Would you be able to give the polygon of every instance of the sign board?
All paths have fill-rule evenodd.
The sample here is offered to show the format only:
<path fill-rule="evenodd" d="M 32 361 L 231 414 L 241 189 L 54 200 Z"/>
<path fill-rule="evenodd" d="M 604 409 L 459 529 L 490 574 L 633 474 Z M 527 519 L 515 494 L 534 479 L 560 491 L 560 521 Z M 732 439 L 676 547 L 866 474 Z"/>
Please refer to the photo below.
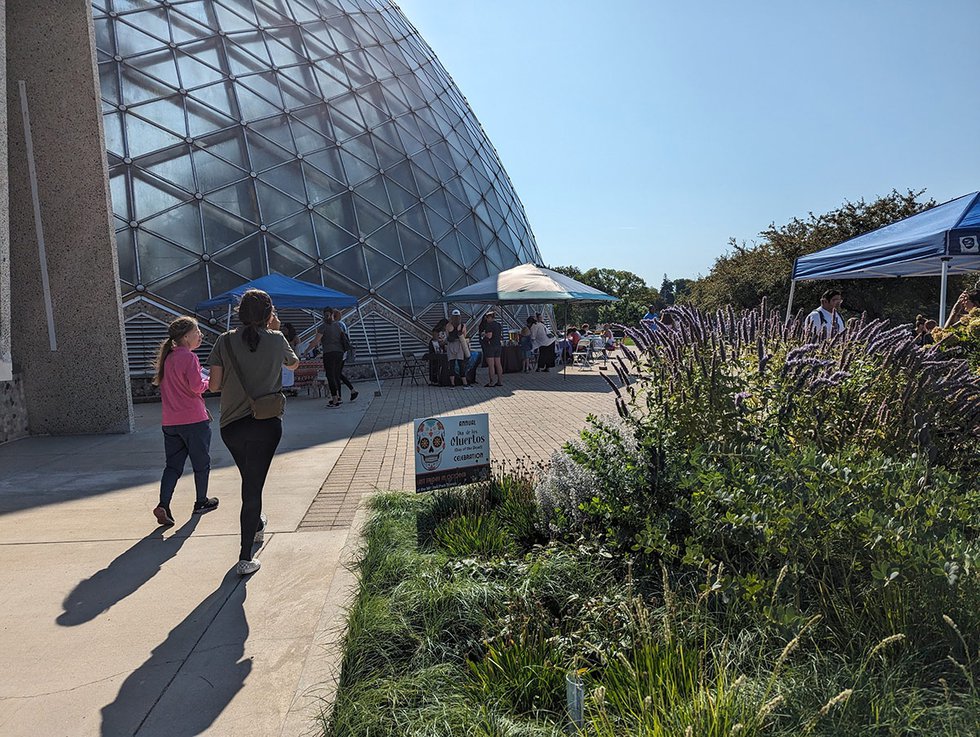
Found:
<path fill-rule="evenodd" d="M 416 491 L 420 492 L 482 481 L 490 479 L 490 455 L 488 414 L 478 414 L 423 418 L 414 420 L 412 439 L 415 451 Z"/>

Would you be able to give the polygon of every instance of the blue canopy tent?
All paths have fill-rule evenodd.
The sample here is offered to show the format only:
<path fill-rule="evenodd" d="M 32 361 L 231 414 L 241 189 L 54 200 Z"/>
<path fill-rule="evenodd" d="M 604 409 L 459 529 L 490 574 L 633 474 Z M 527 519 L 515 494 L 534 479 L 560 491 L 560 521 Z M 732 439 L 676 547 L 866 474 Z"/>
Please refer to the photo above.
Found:
<path fill-rule="evenodd" d="M 787 317 L 791 315 L 796 282 L 802 280 L 884 278 L 916 276 L 941 276 L 939 323 L 945 322 L 948 275 L 980 270 L 980 192 L 974 192 L 839 244 L 796 259 L 793 270 Z"/>
<path fill-rule="evenodd" d="M 361 316 L 357 298 L 345 293 L 278 274 L 269 274 L 234 288 L 196 305 L 196 311 L 201 312 L 227 306 L 227 315 L 226 328 L 230 328 L 231 311 L 233 306 L 239 303 L 243 294 L 250 289 L 257 289 L 268 292 L 276 308 L 314 309 L 356 307 L 360 318 L 376 381 L 380 395 L 380 382 L 365 324 Z"/>

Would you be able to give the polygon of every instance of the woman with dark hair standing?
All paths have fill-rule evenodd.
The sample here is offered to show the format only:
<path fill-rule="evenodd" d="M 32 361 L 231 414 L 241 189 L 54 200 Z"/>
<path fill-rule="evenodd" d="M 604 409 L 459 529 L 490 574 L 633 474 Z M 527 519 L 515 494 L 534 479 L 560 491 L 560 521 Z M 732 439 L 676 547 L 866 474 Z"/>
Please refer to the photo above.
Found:
<path fill-rule="evenodd" d="M 300 362 L 282 333 L 278 332 L 280 324 L 269 295 L 261 290 L 250 289 L 243 295 L 238 310 L 238 316 L 242 326 L 219 336 L 208 360 L 210 367 L 210 391 L 221 391 L 220 412 L 220 429 L 222 438 L 232 455 L 242 477 L 241 550 L 236 570 L 239 575 L 247 575 L 259 570 L 260 562 L 252 557 L 252 544 L 263 542 L 265 521 L 262 511 L 262 491 L 272 460 L 282 436 L 281 415 L 259 420 L 253 414 L 253 400 L 282 391 L 282 365 L 294 370 Z"/>

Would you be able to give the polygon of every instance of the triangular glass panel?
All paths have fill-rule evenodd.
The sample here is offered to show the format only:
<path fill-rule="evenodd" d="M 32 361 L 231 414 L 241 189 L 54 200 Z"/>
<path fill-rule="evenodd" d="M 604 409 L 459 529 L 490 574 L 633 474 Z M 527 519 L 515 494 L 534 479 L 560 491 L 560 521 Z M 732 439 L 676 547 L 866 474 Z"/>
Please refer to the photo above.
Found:
<path fill-rule="evenodd" d="M 106 18 L 96 18 L 94 22 L 96 45 L 98 52 L 110 58 L 115 54 L 115 44 L 113 39 L 111 22 Z"/>
<path fill-rule="evenodd" d="M 173 148 L 166 151 L 141 158 L 139 162 L 139 167 L 150 172 L 157 177 L 165 180 L 188 192 L 188 196 L 194 193 L 197 189 L 188 149 Z"/>
<path fill-rule="evenodd" d="M 127 225 L 132 218 L 129 207 L 129 198 L 127 182 L 127 170 L 124 166 L 112 172 L 110 176 L 110 189 L 112 208 L 113 213 L 124 220 Z"/>
<path fill-rule="evenodd" d="M 130 113 L 169 131 L 181 139 L 187 135 L 185 111 L 182 98 L 177 95 L 167 98 L 147 103 L 131 108 Z"/>
<path fill-rule="evenodd" d="M 288 197 L 277 190 L 259 181 L 256 185 L 263 223 L 270 223 L 280 220 L 301 210 L 305 210 L 305 203 L 300 203 Z"/>
<path fill-rule="evenodd" d="M 427 123 L 420 116 L 416 116 L 418 125 L 422 134 L 424 142 L 431 145 L 440 144 L 444 145 L 442 135 L 433 127 Z"/>
<path fill-rule="evenodd" d="M 301 93 L 303 97 L 302 105 L 307 105 L 318 100 L 320 92 L 312 65 L 307 63 L 279 70 L 280 79 L 285 79 L 298 90 L 290 93 L 298 98 Z"/>
<path fill-rule="evenodd" d="M 265 266 L 264 241 L 257 233 L 211 257 L 222 266 L 240 274 L 253 278 L 266 272 Z"/>
<path fill-rule="evenodd" d="M 469 267 L 469 273 L 470 277 L 477 281 L 488 277 L 490 272 L 489 271 L 485 260 L 481 259 Z"/>
<path fill-rule="evenodd" d="M 452 229 L 452 223 L 430 208 L 426 206 L 425 211 L 425 215 L 429 224 L 433 237 L 436 241 Z M 428 205 L 429 200 L 425 201 Z"/>
<path fill-rule="evenodd" d="M 356 48 L 355 34 L 351 28 L 349 22 L 345 16 L 339 16 L 331 20 L 329 27 L 330 34 L 333 41 L 333 45 L 342 52 L 346 52 Z"/>
<path fill-rule="evenodd" d="M 195 138 L 234 126 L 237 128 L 237 121 L 217 112 L 210 107 L 202 104 L 188 97 L 183 101 L 187 112 L 187 120 L 189 133 L 191 137 Z"/>
<path fill-rule="evenodd" d="M 382 88 L 385 102 L 393 117 L 402 115 L 409 111 L 409 106 L 402 97 L 402 90 L 396 79 L 388 79 L 379 83 Z"/>
<path fill-rule="evenodd" d="M 250 280 L 249 278 L 226 269 L 213 262 L 208 262 L 207 268 L 210 291 L 208 299 L 236 288 Z"/>
<path fill-rule="evenodd" d="M 304 24 L 301 29 L 305 47 L 307 51 L 308 58 L 315 61 L 336 55 L 337 51 L 333 46 L 325 24 L 321 22 Z"/>
<path fill-rule="evenodd" d="M 392 211 L 390 202 L 384 184 L 383 179 L 380 175 L 372 178 L 358 185 L 355 190 L 357 194 L 366 199 L 374 205 L 390 216 Z"/>
<path fill-rule="evenodd" d="M 265 100 L 281 110 L 284 106 L 282 96 L 274 73 L 267 72 L 240 77 L 237 81 L 239 85 L 245 87 L 249 90 L 260 96 Z"/>
<path fill-rule="evenodd" d="M 157 49 L 166 48 L 169 38 L 159 39 L 145 33 L 118 18 L 114 24 L 116 44 L 116 53 L 125 58 L 136 56 Z"/>
<path fill-rule="evenodd" d="M 195 140 L 195 147 L 205 149 L 212 155 L 225 160 L 240 169 L 247 171 L 251 169 L 248 159 L 248 152 L 240 129 L 232 129 Z"/>
<path fill-rule="evenodd" d="M 274 105 L 245 87 L 238 85 L 237 90 L 239 109 L 243 119 L 251 122 L 262 118 L 281 113 L 281 106 Z"/>
<path fill-rule="evenodd" d="M 369 287 L 370 282 L 364 261 L 362 250 L 359 246 L 347 249 L 330 257 L 325 263 L 324 268 L 336 273 L 365 290 Z M 329 282 L 329 278 L 324 280 Z"/>
<path fill-rule="evenodd" d="M 128 140 L 128 155 L 137 158 L 150 152 L 155 151 L 179 144 L 186 145 L 183 139 L 150 124 L 136 116 L 126 114 L 124 118 Z"/>
<path fill-rule="evenodd" d="M 228 185 L 247 176 L 247 173 L 204 151 L 195 147 L 193 154 L 198 184 L 201 192 L 207 193 Z"/>
<path fill-rule="evenodd" d="M 177 69 L 174 59 L 174 52 L 168 48 L 142 55 L 138 60 L 139 71 L 175 89 L 181 86 L 178 78 Z"/>
<path fill-rule="evenodd" d="M 473 254 L 482 250 L 478 233 L 473 216 L 468 216 L 456 225 L 458 233 L 461 237 L 460 243 L 463 250 L 464 256 L 469 256 L 468 260 L 472 260 Z"/>
<path fill-rule="evenodd" d="M 385 167 L 385 176 L 413 195 L 418 194 L 418 188 L 410 166 L 407 162 L 403 162 L 390 167 Z"/>
<path fill-rule="evenodd" d="M 313 225 L 319 247 L 319 253 L 325 257 L 335 252 L 346 248 L 357 242 L 357 237 L 340 228 L 317 214 L 313 214 Z"/>
<path fill-rule="evenodd" d="M 299 23 L 318 22 L 320 15 L 311 8 L 316 8 L 316 0 L 310 0 L 308 4 L 299 0 L 291 0 L 289 5 L 295 19 Z"/>
<path fill-rule="evenodd" d="M 133 105 L 174 94 L 177 90 L 147 76 L 123 64 L 121 68 L 122 90 L 122 96 L 124 104 Z"/>
<path fill-rule="evenodd" d="M 269 2 L 263 2 L 263 0 L 254 0 L 253 4 L 255 9 L 257 19 L 260 26 L 265 27 L 274 28 L 278 26 L 283 26 L 292 22 L 289 12 L 283 7 L 282 3 L 273 1 Z"/>
<path fill-rule="evenodd" d="M 253 132 L 261 135 L 283 149 L 291 153 L 295 153 L 296 149 L 292 136 L 286 115 L 279 115 L 251 124 L 249 129 Z"/>
<path fill-rule="evenodd" d="M 251 3 L 242 3 L 235 0 L 233 6 L 237 12 L 230 10 L 216 0 L 213 5 L 219 28 L 227 33 L 255 30 L 257 23 L 254 13 L 250 8 Z"/>
<path fill-rule="evenodd" d="M 228 69 L 230 73 L 238 76 L 242 76 L 254 73 L 268 70 L 270 62 L 266 59 L 257 58 L 240 46 L 227 39 L 225 46 Z"/>
<path fill-rule="evenodd" d="M 191 251 L 202 254 L 204 250 L 200 211 L 197 202 L 192 202 L 168 211 L 160 215 L 141 223 L 141 230 L 145 229 Z"/>
<path fill-rule="evenodd" d="M 185 89 L 189 89 L 211 84 L 218 81 L 223 80 L 224 76 L 219 70 L 185 53 L 177 53 L 177 66 L 179 70 L 181 86 Z M 198 43 L 182 49 L 182 51 L 191 51 L 193 46 L 202 51 L 204 44 Z M 209 46 L 215 42 L 208 41 Z"/>
<path fill-rule="evenodd" d="M 322 135 L 308 126 L 298 121 L 291 114 L 289 122 L 289 125 L 297 151 L 304 156 L 311 153 L 325 148 L 333 143 L 332 139 L 326 138 Z"/>
<path fill-rule="evenodd" d="M 175 304 L 182 305 L 193 305 L 205 298 L 208 293 L 208 287 L 207 272 L 204 263 L 199 262 L 199 265 L 184 269 L 151 285 L 151 292 Z M 144 283 L 149 282 L 143 277 Z"/>
<path fill-rule="evenodd" d="M 469 215 L 471 211 L 469 207 L 462 202 L 447 188 L 446 192 L 448 205 L 449 205 L 451 218 L 453 222 L 458 222 Z"/>
<path fill-rule="evenodd" d="M 442 158 L 434 153 L 438 147 L 434 146 L 429 148 L 432 155 L 432 160 L 441 181 L 447 181 L 457 175 L 457 171 Z M 448 149 L 443 142 L 444 153 L 448 153 Z"/>
<path fill-rule="evenodd" d="M 357 221 L 354 212 L 353 195 L 345 193 L 317 205 L 315 211 L 338 226 L 352 233 L 358 233 Z"/>
<path fill-rule="evenodd" d="M 115 235 L 120 279 L 125 282 L 131 285 L 135 285 L 138 281 L 133 233 L 130 229 L 126 228 L 117 232 Z"/>
<path fill-rule="evenodd" d="M 234 84 L 230 82 L 222 82 L 190 91 L 189 98 L 211 108 L 222 115 L 227 115 L 237 122 L 241 120 L 241 116 L 238 110 Z"/>
<path fill-rule="evenodd" d="M 375 207 L 365 200 L 355 195 L 353 198 L 354 205 L 357 215 L 357 219 L 359 227 L 359 232 L 363 237 L 374 232 L 387 223 L 391 223 L 391 215 L 384 212 Z"/>
<path fill-rule="evenodd" d="M 259 176 L 259 180 L 268 183 L 303 204 L 307 203 L 307 195 L 304 186 L 303 174 L 300 162 L 294 161 L 266 171 Z"/>
<path fill-rule="evenodd" d="M 358 103 L 361 113 L 361 118 L 369 130 L 389 120 L 388 114 L 366 101 L 359 99 Z"/>
<path fill-rule="evenodd" d="M 435 262 L 435 255 L 432 252 L 415 263 L 408 277 L 413 306 L 418 313 L 441 297 L 440 291 L 427 282 L 415 276 L 417 274 L 423 274 L 432 273 L 434 281 L 439 282 Z"/>
<path fill-rule="evenodd" d="M 150 284 L 180 269 L 200 262 L 200 257 L 145 231 L 141 230 L 136 233 L 137 247 L 139 258 L 140 277 L 145 284 Z"/>
<path fill-rule="evenodd" d="M 182 43 L 209 37 L 214 35 L 214 31 L 205 25 L 191 19 L 188 5 L 182 5 L 170 11 L 170 23 L 173 40 L 178 43 Z M 188 4 L 192 6 L 203 6 L 202 2 Z"/>
<path fill-rule="evenodd" d="M 415 161 L 413 158 L 413 163 L 412 172 L 418 187 L 418 190 L 421 197 L 424 198 L 434 191 L 440 189 L 440 183 L 431 177 L 420 168 L 414 165 Z"/>
<path fill-rule="evenodd" d="M 304 161 L 303 166 L 303 174 L 306 184 L 307 194 L 310 203 L 314 205 L 329 199 L 347 190 L 347 186 L 333 178 L 324 174 Z"/>
<path fill-rule="evenodd" d="M 355 156 L 345 149 L 341 149 L 340 153 L 346 178 L 351 184 L 356 184 L 376 174 L 378 169 L 374 166 L 372 166 Z"/>
<path fill-rule="evenodd" d="M 294 160 L 296 155 L 292 152 L 286 151 L 259 135 L 247 129 L 245 135 L 248 146 L 250 159 L 254 171 L 261 171 Z"/>
<path fill-rule="evenodd" d="M 355 98 L 354 94 L 347 94 L 331 101 L 331 112 L 338 112 L 350 120 L 358 128 L 363 129 L 362 119 L 362 115 Z"/>
<path fill-rule="evenodd" d="M 456 261 L 447 254 L 442 251 L 443 242 L 436 251 L 439 268 L 441 276 L 441 284 L 443 288 L 458 281 L 464 275 L 463 268 Z M 458 247 L 454 237 L 449 246 L 456 249 L 458 259 Z"/>
<path fill-rule="evenodd" d="M 248 179 L 216 191 L 208 196 L 208 201 L 226 210 L 232 214 L 256 224 L 260 223 L 257 197 L 253 181 Z"/>
<path fill-rule="evenodd" d="M 176 205 L 188 198 L 188 194 L 160 180 L 153 178 L 146 174 L 134 169 L 132 173 L 133 183 L 133 190 L 136 218 L 140 220 L 148 218 L 160 212 Z"/>
<path fill-rule="evenodd" d="M 335 137 L 338 142 L 343 142 L 349 139 L 364 134 L 364 126 L 355 122 L 331 108 L 330 110 L 334 133 Z"/>
<path fill-rule="evenodd" d="M 408 162 L 405 154 L 399 149 L 392 146 L 387 143 L 379 136 L 372 134 L 371 141 L 377 154 L 380 167 L 386 170 L 398 164 L 402 164 Z"/>
<path fill-rule="evenodd" d="M 210 254 L 220 250 L 233 243 L 237 242 L 256 231 L 257 226 L 240 219 L 206 202 L 202 207 L 205 238 Z"/>
<path fill-rule="evenodd" d="M 281 66 L 288 66 L 304 63 L 307 59 L 295 50 L 303 50 L 302 34 L 296 26 L 271 28 L 266 31 L 267 45 L 274 65 Z"/>
<path fill-rule="evenodd" d="M 400 241 L 405 263 L 411 264 L 421 255 L 431 249 L 432 243 L 428 240 L 423 238 L 413 231 L 399 224 L 398 227 L 398 236 Z"/>
<path fill-rule="evenodd" d="M 269 265 L 270 271 L 283 274 L 292 277 L 309 269 L 313 263 L 309 256 L 306 256 L 279 239 L 269 236 L 267 241 Z"/>
<path fill-rule="evenodd" d="M 431 233 L 424 215 L 423 205 L 419 204 L 403 213 L 399 214 L 399 222 L 409 226 L 423 237 L 431 240 Z"/>
<path fill-rule="evenodd" d="M 216 27 L 214 15 L 210 0 L 190 0 L 187 2 L 183 2 L 177 7 L 171 9 L 171 17 L 178 16 L 184 16 L 210 29 Z"/>
<path fill-rule="evenodd" d="M 409 114 L 395 119 L 403 147 L 407 154 L 412 155 L 419 151 L 424 150 L 425 145 L 422 141 L 421 133 L 414 121 L 414 118 Z"/>
<path fill-rule="evenodd" d="M 412 304 L 407 282 L 407 276 L 403 274 L 397 276 L 377 289 L 380 297 L 401 310 L 415 316 L 416 312 Z"/>
<path fill-rule="evenodd" d="M 341 79 L 340 74 L 324 61 L 320 61 L 315 64 L 314 71 L 318 81 L 323 98 L 329 100 L 345 94 L 349 93 L 350 87 L 346 79 L 346 72 Z"/>
<path fill-rule="evenodd" d="M 375 287 L 396 275 L 404 271 L 402 264 L 385 256 L 371 248 L 365 247 L 362 249 L 367 265 L 368 271 L 370 275 L 370 284 Z"/>
<path fill-rule="evenodd" d="M 419 200 L 417 196 L 407 191 L 386 177 L 385 178 L 385 184 L 392 207 L 392 212 L 398 214 L 416 205 Z"/>
<path fill-rule="evenodd" d="M 122 114 L 118 113 L 105 114 L 103 119 L 107 150 L 121 157 L 125 154 L 125 146 L 122 125 Z"/>
<path fill-rule="evenodd" d="M 292 112 L 290 115 L 294 119 L 301 122 L 306 126 L 315 132 L 332 139 L 333 137 L 329 111 L 326 105 L 322 104 Z"/>

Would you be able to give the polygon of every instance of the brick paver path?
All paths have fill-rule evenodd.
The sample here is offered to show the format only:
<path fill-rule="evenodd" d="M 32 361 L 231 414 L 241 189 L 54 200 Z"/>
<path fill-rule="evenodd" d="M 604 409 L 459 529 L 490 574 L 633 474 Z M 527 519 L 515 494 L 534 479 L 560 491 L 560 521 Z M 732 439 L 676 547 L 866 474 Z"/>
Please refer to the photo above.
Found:
<path fill-rule="evenodd" d="M 503 388 L 484 388 L 482 384 L 472 389 L 433 387 L 389 380 L 384 384 L 382 396 L 375 398 L 297 529 L 309 531 L 350 527 L 362 495 L 377 490 L 414 490 L 414 470 L 412 423 L 415 418 L 452 414 L 489 413 L 492 456 L 493 462 L 527 460 L 534 462 L 546 461 L 553 452 L 582 429 L 589 414 L 615 414 L 612 389 L 601 377 L 598 368 L 589 370 L 569 369 L 567 377 L 553 371 L 548 373 L 505 374 Z"/>

